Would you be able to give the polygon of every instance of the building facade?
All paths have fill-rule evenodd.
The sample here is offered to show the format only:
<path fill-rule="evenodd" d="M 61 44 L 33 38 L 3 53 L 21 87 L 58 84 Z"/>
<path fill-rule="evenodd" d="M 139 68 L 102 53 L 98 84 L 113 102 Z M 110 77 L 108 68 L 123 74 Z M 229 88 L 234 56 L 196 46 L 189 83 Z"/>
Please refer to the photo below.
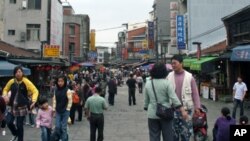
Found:
<path fill-rule="evenodd" d="M 211 0 L 207 1 L 203 0 L 190 0 L 192 1 L 187 1 L 188 21 L 188 48 L 189 52 L 196 52 L 197 48 L 196 45 L 191 44 L 194 42 L 201 42 L 201 48 L 203 49 L 208 48 L 214 45 L 224 41 L 226 40 L 226 31 L 222 21 L 221 22 L 221 18 L 237 10 L 242 8 L 247 5 L 250 4 L 250 0 L 233 1 L 235 0 Z"/>
<path fill-rule="evenodd" d="M 85 61 L 87 60 L 87 56 L 89 47 L 90 36 L 89 38 L 90 28 L 90 22 L 89 17 L 88 15 L 78 14 L 74 14 L 74 11 L 72 7 L 70 6 L 63 6 L 63 15 L 64 13 L 63 20 L 63 32 L 64 30 L 63 37 L 63 54 L 69 57 L 71 61 L 75 60 L 80 62 Z"/>
<path fill-rule="evenodd" d="M 3 0 L 1 1 L 0 2 L 0 40 L 3 40 L 3 36 L 4 28 L 2 27 L 4 27 L 3 23 L 4 9 L 4 2 L 6 1 Z"/>
<path fill-rule="evenodd" d="M 96 46 L 97 54 L 97 64 L 109 63 L 107 62 L 109 62 L 110 52 L 109 54 L 110 50 L 109 52 L 110 49 L 108 47 L 100 46 Z"/>
<path fill-rule="evenodd" d="M 21 1 L 17 0 L 12 0 L 8 1 L 5 1 L 4 6 L 4 14 L 3 18 L 4 24 L 3 40 L 8 43 L 12 44 L 12 45 L 36 52 L 41 52 L 41 42 L 45 40 L 47 44 L 55 45 L 59 45 L 61 50 L 62 40 L 62 36 L 57 36 L 62 34 L 62 4 L 60 0 L 50 0 L 46 1 L 38 0 L 25 0 Z"/>

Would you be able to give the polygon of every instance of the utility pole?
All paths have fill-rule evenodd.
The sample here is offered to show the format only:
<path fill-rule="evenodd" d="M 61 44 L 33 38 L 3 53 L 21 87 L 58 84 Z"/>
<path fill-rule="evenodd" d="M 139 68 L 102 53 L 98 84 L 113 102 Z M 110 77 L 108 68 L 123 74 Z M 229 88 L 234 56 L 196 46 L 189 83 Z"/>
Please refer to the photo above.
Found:
<path fill-rule="evenodd" d="M 48 42 L 46 41 L 41 41 L 40 51 L 40 55 L 41 61 L 43 58 L 43 49 L 44 45 Z"/>

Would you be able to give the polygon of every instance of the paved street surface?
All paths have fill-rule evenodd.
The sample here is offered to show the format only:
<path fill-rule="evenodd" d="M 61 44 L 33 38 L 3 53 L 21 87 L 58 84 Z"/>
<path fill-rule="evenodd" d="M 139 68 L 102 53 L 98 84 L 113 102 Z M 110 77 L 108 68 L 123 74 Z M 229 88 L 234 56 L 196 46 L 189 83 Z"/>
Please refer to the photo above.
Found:
<path fill-rule="evenodd" d="M 137 104 L 136 106 L 129 106 L 128 103 L 127 88 L 124 84 L 124 86 L 118 88 L 118 94 L 115 98 L 115 105 L 109 108 L 105 113 L 104 140 L 109 141 L 149 141 L 148 132 L 146 112 L 143 109 L 143 95 L 136 92 Z M 202 99 L 202 103 L 208 108 L 209 140 L 211 140 L 211 131 L 214 123 L 217 117 L 220 116 L 220 109 L 225 106 L 232 108 L 232 103 L 214 102 L 214 101 Z M 81 122 L 75 122 L 75 125 L 69 127 L 70 141 L 89 141 L 89 125 L 86 119 Z M 40 141 L 40 130 L 35 128 L 31 128 L 30 126 L 25 125 L 25 137 L 24 141 Z M 0 135 L 0 141 L 10 141 L 11 135 L 8 129 L 6 129 L 8 135 L 4 136 Z M 250 109 L 244 111 L 246 115 L 250 115 Z"/>

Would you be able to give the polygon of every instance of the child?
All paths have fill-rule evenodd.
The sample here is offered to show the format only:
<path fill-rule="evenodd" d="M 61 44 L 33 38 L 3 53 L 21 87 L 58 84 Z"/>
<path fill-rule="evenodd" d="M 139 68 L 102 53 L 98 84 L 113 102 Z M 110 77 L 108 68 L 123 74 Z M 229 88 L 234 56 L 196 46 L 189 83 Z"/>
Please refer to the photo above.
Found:
<path fill-rule="evenodd" d="M 229 141 L 230 137 L 229 138 L 230 132 L 230 125 L 234 125 L 236 124 L 236 120 L 234 119 L 230 116 L 230 112 L 229 108 L 225 107 L 221 109 L 222 116 L 217 119 L 215 123 L 213 131 L 214 141 Z"/>
<path fill-rule="evenodd" d="M 196 110 L 193 116 L 193 122 L 194 136 L 194 140 L 197 141 L 206 141 L 207 139 L 207 117 L 206 112 L 207 114 L 207 108 L 203 105 L 200 106 L 202 107 L 198 110 Z"/>
<path fill-rule="evenodd" d="M 248 117 L 246 116 L 241 116 L 239 120 L 239 124 L 242 125 L 248 125 Z"/>
<path fill-rule="evenodd" d="M 46 98 L 42 97 L 39 102 L 40 110 L 39 108 L 38 113 L 36 118 L 36 122 L 37 128 L 41 127 L 41 140 L 44 141 L 50 141 L 51 130 L 52 128 L 53 111 L 53 110 L 51 106 L 49 106 L 48 101 Z"/>

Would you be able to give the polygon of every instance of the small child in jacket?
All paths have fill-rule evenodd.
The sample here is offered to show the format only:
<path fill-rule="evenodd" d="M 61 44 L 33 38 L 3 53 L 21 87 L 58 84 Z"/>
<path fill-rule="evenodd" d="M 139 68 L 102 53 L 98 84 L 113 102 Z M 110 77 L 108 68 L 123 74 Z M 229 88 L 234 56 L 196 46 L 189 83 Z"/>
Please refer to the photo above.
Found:
<path fill-rule="evenodd" d="M 49 106 L 48 101 L 46 98 L 41 98 L 39 102 L 39 107 L 40 107 L 38 111 L 37 117 L 36 118 L 36 122 L 37 128 L 40 128 L 41 130 L 41 140 L 44 141 L 50 141 L 50 137 L 52 128 L 53 110 L 51 106 Z"/>
<path fill-rule="evenodd" d="M 248 125 L 248 117 L 243 115 L 243 116 L 240 117 L 239 122 L 240 125 Z"/>

